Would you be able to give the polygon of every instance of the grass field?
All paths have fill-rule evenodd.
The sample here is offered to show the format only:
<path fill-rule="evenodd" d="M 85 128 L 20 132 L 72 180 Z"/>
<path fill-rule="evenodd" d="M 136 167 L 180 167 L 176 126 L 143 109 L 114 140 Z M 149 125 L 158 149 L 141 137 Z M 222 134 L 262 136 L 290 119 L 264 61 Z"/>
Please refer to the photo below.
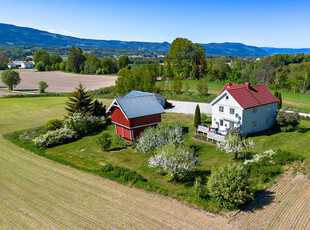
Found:
<path fill-rule="evenodd" d="M 227 219 L 188 208 L 174 201 L 139 190 L 120 185 L 102 178 L 67 167 L 37 156 L 19 148 L 0 137 L 0 163 L 5 167 L 0 167 L 0 181 L 5 182 L 0 185 L 0 227 L 6 229 L 45 228 L 99 228 L 103 225 L 107 228 L 129 229 L 133 228 L 152 229 L 156 228 L 227 229 L 233 225 L 227 225 Z M 84 167 L 99 167 L 107 162 L 135 169 L 149 179 L 160 185 L 170 185 L 169 189 L 174 189 L 167 177 L 160 177 L 148 170 L 146 164 L 147 156 L 135 153 L 129 149 L 118 152 L 102 153 L 94 143 L 95 136 L 90 136 L 73 143 L 49 149 L 46 153 L 56 155 Z M 66 112 L 63 108 L 66 98 L 58 97 L 51 97 L 47 98 L 12 98 L 0 99 L 0 106 L 7 108 L 0 111 L 0 133 L 10 133 L 14 131 L 40 126 L 50 119 L 63 117 Z M 285 199 L 285 203 L 274 203 L 269 212 L 273 214 L 273 218 L 265 219 L 268 215 L 260 209 L 245 213 L 242 217 L 238 217 L 235 226 L 237 228 L 256 228 L 263 219 L 266 227 L 274 226 L 278 229 L 286 229 L 278 222 L 285 221 L 282 210 L 289 210 L 290 205 L 297 199 L 301 205 L 299 209 L 293 208 L 299 213 L 299 219 L 289 226 L 297 226 L 306 229 L 309 225 L 308 213 L 304 211 L 310 206 L 309 199 L 304 200 L 310 189 L 309 184 L 297 188 L 283 197 L 286 187 L 274 193 L 274 199 Z M 294 132 L 286 135 L 279 133 L 264 133 L 254 138 L 257 150 L 275 148 L 295 150 L 309 157 L 309 151 L 310 131 L 303 133 Z M 214 146 L 188 139 L 188 142 L 195 146 L 200 154 L 199 158 L 203 162 L 205 171 L 216 165 L 232 160 L 232 155 L 216 152 Z M 191 115 L 165 114 L 164 119 L 165 124 L 176 120 L 189 127 L 189 133 L 193 132 Z M 177 187 L 181 192 L 175 195 L 181 197 L 183 192 L 192 192 L 183 183 Z M 309 122 L 303 121 L 301 125 L 309 129 Z M 105 132 L 114 132 L 114 127 L 110 126 Z M 112 100 L 101 100 L 107 105 Z M 292 196 L 296 190 L 300 191 L 297 195 Z M 302 144 L 295 145 L 293 139 Z M 286 181 L 282 186 L 291 182 Z"/>

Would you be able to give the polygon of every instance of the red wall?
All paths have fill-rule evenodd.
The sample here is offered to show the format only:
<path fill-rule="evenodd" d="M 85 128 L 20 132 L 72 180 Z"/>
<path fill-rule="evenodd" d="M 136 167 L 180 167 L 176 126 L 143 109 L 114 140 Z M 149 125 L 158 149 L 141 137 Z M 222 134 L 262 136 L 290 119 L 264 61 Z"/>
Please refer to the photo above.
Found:
<path fill-rule="evenodd" d="M 147 126 L 133 129 L 134 138 L 135 140 L 138 136 L 139 137 L 140 134 L 146 129 L 150 127 L 157 127 L 157 125 L 150 125 L 152 126 Z"/>
<path fill-rule="evenodd" d="M 131 130 L 124 128 L 124 137 L 127 139 L 131 140 Z"/>
<path fill-rule="evenodd" d="M 141 117 L 130 119 L 130 121 L 131 127 L 132 127 L 148 124 L 159 122 L 161 122 L 161 114 L 156 114 L 154 115 L 153 115 Z"/>
<path fill-rule="evenodd" d="M 112 110 L 111 118 L 112 122 L 116 122 L 117 123 L 125 126 L 130 127 L 130 122 L 126 118 L 120 109 L 121 108 L 115 107 L 113 107 L 113 112 Z"/>

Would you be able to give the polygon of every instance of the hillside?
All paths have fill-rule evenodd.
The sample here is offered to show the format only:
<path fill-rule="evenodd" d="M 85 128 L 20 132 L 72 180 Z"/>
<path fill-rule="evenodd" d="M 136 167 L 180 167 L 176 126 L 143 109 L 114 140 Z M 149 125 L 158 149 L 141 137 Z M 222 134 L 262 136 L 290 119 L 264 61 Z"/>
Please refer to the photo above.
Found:
<path fill-rule="evenodd" d="M 86 48 L 116 49 L 121 50 L 134 50 L 157 51 L 161 51 L 168 52 L 170 45 L 168 42 L 148 42 L 130 41 L 108 40 L 100 40 L 79 38 L 57 34 L 30 28 L 17 26 L 8 24 L 0 23 L 0 46 L 13 47 L 19 46 L 56 47 L 70 47 L 73 45 L 77 47 Z M 250 46 L 240 43 L 234 43 L 226 42 L 224 43 L 214 43 L 202 44 L 206 50 L 206 54 L 210 55 L 225 56 L 239 56 L 243 57 L 248 56 L 263 56 L 281 53 L 297 53 L 301 52 L 306 53 L 310 53 L 310 49 L 298 49 L 282 48 L 262 47 Z"/>

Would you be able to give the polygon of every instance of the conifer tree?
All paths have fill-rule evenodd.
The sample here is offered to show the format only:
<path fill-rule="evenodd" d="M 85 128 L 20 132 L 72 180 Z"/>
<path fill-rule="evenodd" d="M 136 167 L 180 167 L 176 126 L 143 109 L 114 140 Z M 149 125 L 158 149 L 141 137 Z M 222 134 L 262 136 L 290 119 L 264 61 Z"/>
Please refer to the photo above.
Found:
<path fill-rule="evenodd" d="M 106 106 L 102 104 L 104 103 L 100 102 L 96 99 L 93 104 L 93 108 L 92 113 L 93 116 L 101 117 L 102 116 L 106 116 Z"/>
<path fill-rule="evenodd" d="M 71 97 L 69 97 L 67 102 L 66 103 L 67 106 L 66 109 L 68 111 L 68 115 L 72 115 L 74 113 L 80 113 L 84 114 L 88 113 L 92 113 L 93 107 L 93 103 L 92 105 L 93 98 L 85 89 L 81 83 L 80 83 L 78 87 L 71 93 Z"/>
<path fill-rule="evenodd" d="M 201 122 L 201 117 L 199 104 L 197 104 L 195 111 L 194 122 L 194 126 L 197 130 L 198 126 L 199 124 L 200 126 Z"/>
<path fill-rule="evenodd" d="M 281 109 L 282 107 L 282 96 L 280 91 L 279 93 L 279 97 L 278 98 L 280 102 L 278 104 L 278 109 Z"/>

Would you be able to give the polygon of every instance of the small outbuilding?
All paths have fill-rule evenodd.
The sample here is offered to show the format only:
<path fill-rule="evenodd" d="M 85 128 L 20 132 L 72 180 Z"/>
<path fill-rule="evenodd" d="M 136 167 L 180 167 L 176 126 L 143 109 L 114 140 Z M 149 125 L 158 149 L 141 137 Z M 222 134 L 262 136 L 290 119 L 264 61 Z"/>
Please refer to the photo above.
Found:
<path fill-rule="evenodd" d="M 111 113 L 111 120 L 115 125 L 116 133 L 128 141 L 131 142 L 141 134 L 146 128 L 151 127 L 156 127 L 161 121 L 161 114 L 165 113 L 164 109 L 158 102 L 154 95 L 147 95 L 143 96 L 131 97 L 126 97 L 118 98 L 114 99 L 107 111 Z"/>
<path fill-rule="evenodd" d="M 129 93 L 122 97 L 123 98 L 129 98 L 145 96 L 154 95 L 157 100 L 159 103 L 160 104 L 161 104 L 164 109 L 165 107 L 166 98 L 163 96 L 158 94 L 146 92 L 139 91 L 135 91 L 135 90 L 130 92 Z"/>

